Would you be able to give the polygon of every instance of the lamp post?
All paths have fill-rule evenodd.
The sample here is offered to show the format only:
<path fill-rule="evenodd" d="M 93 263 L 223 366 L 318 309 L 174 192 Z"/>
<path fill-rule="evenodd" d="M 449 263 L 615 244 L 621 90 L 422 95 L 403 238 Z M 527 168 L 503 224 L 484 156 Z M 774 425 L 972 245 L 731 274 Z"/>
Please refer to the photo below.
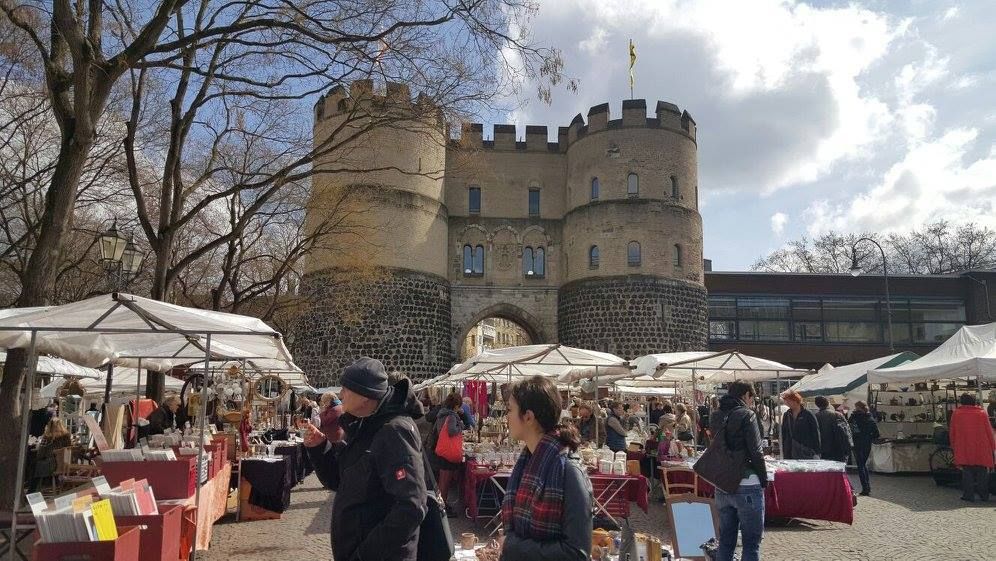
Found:
<path fill-rule="evenodd" d="M 888 273 L 887 268 L 887 259 L 884 250 L 880 244 L 872 238 L 863 237 L 852 243 L 852 264 L 850 270 L 852 276 L 857 277 L 862 273 L 862 269 L 858 263 L 856 251 L 856 245 L 863 241 L 868 241 L 875 245 L 879 250 L 882 256 L 883 272 L 885 287 L 886 310 L 887 318 L 887 329 L 889 349 L 890 353 L 894 353 L 893 333 L 892 329 L 891 308 Z"/>
<path fill-rule="evenodd" d="M 99 235 L 99 243 L 101 255 L 101 262 L 107 274 L 112 293 L 124 288 L 138 272 L 144 257 L 131 239 L 126 238 L 118 232 L 115 220 L 110 229 Z"/>

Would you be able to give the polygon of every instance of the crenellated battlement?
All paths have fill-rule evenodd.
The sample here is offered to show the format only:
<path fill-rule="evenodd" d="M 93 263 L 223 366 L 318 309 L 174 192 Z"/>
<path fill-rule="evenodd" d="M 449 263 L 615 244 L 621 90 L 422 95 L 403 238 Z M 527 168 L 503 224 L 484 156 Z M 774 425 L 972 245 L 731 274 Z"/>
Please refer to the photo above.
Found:
<path fill-rule="evenodd" d="M 643 128 L 664 129 L 687 135 L 694 141 L 696 137 L 696 123 L 687 111 L 681 111 L 676 104 L 657 100 L 654 116 L 648 116 L 646 99 L 632 99 L 622 101 L 622 116 L 612 120 L 608 102 L 589 108 L 587 122 L 581 113 L 577 114 L 568 126 L 557 127 L 557 142 L 549 142 L 548 127 L 539 125 L 527 125 L 524 139 L 516 136 L 516 126 L 511 124 L 495 124 L 490 138 L 485 140 L 482 123 L 465 123 L 462 127 L 459 145 L 465 148 L 478 148 L 498 150 L 516 150 L 534 152 L 565 152 L 570 145 L 587 135 L 605 130 L 629 128 Z"/>
<path fill-rule="evenodd" d="M 365 115 L 394 114 L 420 118 L 433 117 L 441 127 L 443 122 L 442 113 L 429 97 L 420 92 L 413 100 L 409 87 L 405 84 L 388 82 L 381 89 L 377 88 L 373 80 L 361 78 L 350 83 L 348 88 L 339 83 L 317 100 L 314 109 L 315 124 L 331 118 L 347 115 L 361 117 Z"/>

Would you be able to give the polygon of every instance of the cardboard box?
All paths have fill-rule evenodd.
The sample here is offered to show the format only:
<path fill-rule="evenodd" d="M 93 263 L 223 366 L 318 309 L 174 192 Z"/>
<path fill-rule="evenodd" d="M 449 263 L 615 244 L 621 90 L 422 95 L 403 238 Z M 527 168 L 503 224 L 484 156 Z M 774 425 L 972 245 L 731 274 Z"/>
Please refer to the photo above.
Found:
<path fill-rule="evenodd" d="M 112 487 L 119 485 L 123 481 L 130 478 L 139 479 L 147 479 L 153 490 L 157 499 L 185 499 L 195 494 L 197 479 L 197 456 L 184 456 L 175 461 L 104 462 L 101 466 L 101 471 Z"/>
<path fill-rule="evenodd" d="M 32 558 L 36 561 L 133 561 L 145 558 L 139 557 L 140 529 L 136 526 L 118 526 L 118 539 L 105 541 L 83 542 L 45 543 L 35 542 Z"/>
<path fill-rule="evenodd" d="M 131 516 L 120 516 L 116 517 L 119 526 L 146 526 L 140 533 L 139 551 L 140 555 L 137 559 L 144 561 L 175 561 L 179 558 L 181 523 L 183 511 L 183 506 L 169 506 L 161 509 L 159 515 Z"/>

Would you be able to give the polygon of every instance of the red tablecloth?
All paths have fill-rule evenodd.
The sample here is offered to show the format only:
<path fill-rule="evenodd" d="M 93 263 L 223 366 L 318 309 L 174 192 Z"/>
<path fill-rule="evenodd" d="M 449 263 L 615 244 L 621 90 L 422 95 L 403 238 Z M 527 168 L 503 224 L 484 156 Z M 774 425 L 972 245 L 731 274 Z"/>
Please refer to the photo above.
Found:
<path fill-rule="evenodd" d="M 630 502 L 635 502 L 644 512 L 648 512 L 648 480 L 642 476 L 598 474 L 590 474 L 594 495 L 610 514 L 615 517 L 629 518 Z M 493 476 L 500 480 L 503 488 L 511 472 L 497 472 L 490 469 L 479 469 L 477 462 L 466 462 L 463 489 L 463 500 L 468 512 L 468 517 L 475 520 L 478 516 L 478 493 L 481 486 Z"/>
<path fill-rule="evenodd" d="M 853 493 L 847 475 L 841 472 L 777 472 L 773 481 L 765 488 L 765 518 L 800 518 L 841 522 L 849 525 L 853 523 Z M 699 478 L 700 494 L 710 497 L 714 495 L 714 486 Z M 691 482 L 688 474 L 678 473 L 671 476 L 671 482 Z"/>

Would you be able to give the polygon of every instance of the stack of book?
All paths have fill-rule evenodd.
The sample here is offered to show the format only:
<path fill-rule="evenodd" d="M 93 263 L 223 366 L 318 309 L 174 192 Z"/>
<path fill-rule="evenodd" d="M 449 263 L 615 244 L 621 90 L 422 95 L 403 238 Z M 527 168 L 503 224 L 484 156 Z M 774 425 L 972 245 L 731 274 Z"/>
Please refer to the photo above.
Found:
<path fill-rule="evenodd" d="M 176 456 L 172 449 L 161 450 L 157 450 L 145 448 L 132 448 L 134 449 L 111 450 L 105 450 L 101 452 L 101 459 L 105 462 L 138 461 L 169 461 L 176 460 Z"/>
<path fill-rule="evenodd" d="M 131 516 L 154 515 L 159 513 L 156 503 L 154 492 L 146 479 L 137 480 L 129 479 L 121 482 L 117 487 L 111 488 L 104 476 L 93 478 L 94 485 L 101 498 L 110 500 L 114 516 Z"/>
<path fill-rule="evenodd" d="M 34 515 L 42 543 L 89 542 L 115 540 L 118 536 L 111 503 L 108 499 L 96 500 L 88 491 L 80 494 L 70 494 L 56 498 L 53 505 L 49 505 L 39 492 L 27 495 L 28 501 Z"/>

